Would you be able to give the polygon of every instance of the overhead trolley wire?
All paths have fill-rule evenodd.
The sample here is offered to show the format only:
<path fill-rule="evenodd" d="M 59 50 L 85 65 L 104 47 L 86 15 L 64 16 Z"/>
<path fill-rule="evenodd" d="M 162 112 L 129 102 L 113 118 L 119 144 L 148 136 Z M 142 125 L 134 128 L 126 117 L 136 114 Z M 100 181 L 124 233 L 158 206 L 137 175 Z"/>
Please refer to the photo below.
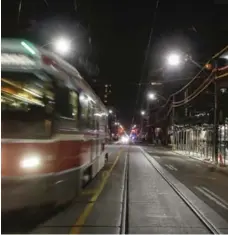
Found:
<path fill-rule="evenodd" d="M 142 69 L 139 83 L 139 87 L 138 88 L 136 100 L 135 107 L 133 114 L 132 120 L 132 124 L 134 123 L 137 107 L 139 100 L 141 88 L 141 85 L 144 78 L 144 74 L 146 69 L 146 63 L 148 59 L 151 43 L 151 39 L 154 32 L 154 29 L 157 15 L 157 11 L 159 6 L 160 0 L 157 0 L 156 3 L 153 19 L 152 25 L 150 31 L 148 42 L 146 50 L 146 54 L 144 59 Z"/>

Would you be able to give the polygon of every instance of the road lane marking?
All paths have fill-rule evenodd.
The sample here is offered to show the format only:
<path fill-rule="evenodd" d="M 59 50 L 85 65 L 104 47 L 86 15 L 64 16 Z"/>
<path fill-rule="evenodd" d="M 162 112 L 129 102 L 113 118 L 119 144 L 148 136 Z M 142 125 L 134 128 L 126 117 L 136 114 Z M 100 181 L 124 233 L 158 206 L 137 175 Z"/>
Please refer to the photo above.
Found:
<path fill-rule="evenodd" d="M 216 178 L 215 177 L 201 176 L 193 175 L 189 175 L 195 177 L 195 178 L 206 179 L 212 180 L 216 180 Z"/>
<path fill-rule="evenodd" d="M 200 192 L 206 196 L 208 198 L 213 201 L 218 205 L 223 208 L 227 210 L 228 208 L 228 207 L 221 202 L 217 199 L 211 195 L 201 187 L 196 186 L 195 188 Z"/>
<path fill-rule="evenodd" d="M 172 170 L 168 164 L 165 164 L 165 166 L 171 170 Z"/>
<path fill-rule="evenodd" d="M 70 233 L 71 234 L 79 234 L 81 230 L 81 227 L 85 224 L 86 220 L 90 214 L 97 199 L 103 190 L 112 171 L 116 165 L 119 159 L 122 152 L 122 150 L 120 150 L 114 162 L 111 167 L 105 174 L 103 172 L 103 178 L 101 183 L 97 189 L 95 190 L 95 194 L 91 197 L 90 202 L 85 208 L 81 215 L 79 217 L 76 222 L 72 227 Z"/>
<path fill-rule="evenodd" d="M 228 209 L 228 202 L 227 202 L 216 194 L 210 190 L 204 187 L 202 187 L 203 189 L 212 195 L 218 200 L 221 201 Z"/>
<path fill-rule="evenodd" d="M 172 170 L 177 171 L 177 168 L 176 168 L 172 165 L 171 164 L 169 165 Z"/>
<path fill-rule="evenodd" d="M 166 167 L 173 171 L 177 171 L 177 169 L 173 166 L 170 164 L 165 164 Z"/>

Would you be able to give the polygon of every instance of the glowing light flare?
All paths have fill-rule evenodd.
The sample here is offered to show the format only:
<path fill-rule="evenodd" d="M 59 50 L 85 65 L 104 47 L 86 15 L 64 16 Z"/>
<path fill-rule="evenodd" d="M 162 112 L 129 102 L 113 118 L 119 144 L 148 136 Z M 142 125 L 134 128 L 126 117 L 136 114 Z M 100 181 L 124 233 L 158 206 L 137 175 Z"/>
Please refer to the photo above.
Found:
<path fill-rule="evenodd" d="M 65 54 L 69 53 L 69 52 L 71 48 L 71 41 L 65 38 L 61 38 L 57 39 L 54 43 L 54 45 L 55 51 L 61 54 Z"/>
<path fill-rule="evenodd" d="M 181 62 L 181 56 L 176 53 L 172 53 L 167 57 L 167 61 L 168 65 L 172 66 L 176 67 L 174 66 L 179 66 Z"/>
<path fill-rule="evenodd" d="M 26 42 L 22 41 L 21 44 L 23 47 L 33 55 L 37 54 L 36 53 L 33 49 L 33 48 L 30 47 Z"/>
<path fill-rule="evenodd" d="M 127 144 L 129 141 L 129 137 L 125 136 L 122 136 L 120 140 L 122 143 Z"/>
<path fill-rule="evenodd" d="M 209 64 L 209 63 L 205 65 L 205 68 L 208 70 L 212 70 L 213 68 L 212 64 Z"/>
<path fill-rule="evenodd" d="M 37 156 L 29 156 L 31 157 L 27 157 L 23 159 L 20 163 L 20 166 L 23 168 L 35 168 L 39 166 L 40 166 L 41 162 L 39 157 Z"/>
<path fill-rule="evenodd" d="M 150 100 L 155 100 L 156 99 L 156 95 L 154 93 L 150 93 L 149 92 L 148 97 Z"/>
<path fill-rule="evenodd" d="M 141 111 L 141 115 L 144 116 L 145 115 L 145 111 Z"/>

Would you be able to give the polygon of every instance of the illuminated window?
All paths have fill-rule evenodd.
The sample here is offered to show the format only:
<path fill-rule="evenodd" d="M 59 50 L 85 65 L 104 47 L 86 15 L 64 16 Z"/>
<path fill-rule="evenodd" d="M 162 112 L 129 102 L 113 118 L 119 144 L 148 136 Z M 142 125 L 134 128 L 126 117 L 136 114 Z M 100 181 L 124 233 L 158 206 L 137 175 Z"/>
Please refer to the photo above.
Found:
<path fill-rule="evenodd" d="M 85 96 L 85 95 L 81 93 L 79 97 L 81 109 L 81 119 L 83 120 L 87 120 L 88 114 L 88 101 L 89 103 L 87 96 Z"/>
<path fill-rule="evenodd" d="M 78 118 L 78 94 L 74 91 L 70 91 L 70 102 L 72 109 L 72 117 L 77 120 Z"/>
<path fill-rule="evenodd" d="M 94 129 L 95 127 L 95 119 L 94 115 L 95 111 L 94 112 L 95 108 L 93 102 L 91 101 L 89 97 L 82 93 L 81 93 L 79 97 L 81 110 L 80 121 L 81 127 L 87 128 L 90 129 Z"/>
<path fill-rule="evenodd" d="M 44 120 L 52 120 L 53 115 L 54 111 L 54 94 L 53 85 L 51 79 L 40 74 L 27 73 L 17 72 L 2 72 L 1 85 L 1 100 L 2 122 L 2 130 L 3 136 L 8 137 L 14 136 L 14 138 L 31 138 L 35 136 L 37 137 L 45 135 L 45 131 Z"/>
<path fill-rule="evenodd" d="M 92 129 L 96 129 L 96 125 L 95 127 L 96 124 L 95 121 L 94 112 L 95 110 L 92 102 L 89 102 L 88 117 L 88 128 Z"/>

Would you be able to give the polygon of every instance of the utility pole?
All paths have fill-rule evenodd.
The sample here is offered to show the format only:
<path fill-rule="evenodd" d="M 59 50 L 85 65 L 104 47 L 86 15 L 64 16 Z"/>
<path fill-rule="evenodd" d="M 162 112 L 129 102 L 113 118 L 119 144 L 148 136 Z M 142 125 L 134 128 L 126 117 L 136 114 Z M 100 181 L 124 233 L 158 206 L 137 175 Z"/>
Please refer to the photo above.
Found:
<path fill-rule="evenodd" d="M 145 116 L 141 115 L 141 125 L 140 123 L 141 129 L 141 137 L 143 134 L 144 124 L 143 126 L 144 122 L 144 117 Z"/>
<path fill-rule="evenodd" d="M 172 117 L 171 121 L 172 125 L 173 137 L 173 141 L 174 145 L 173 148 L 176 148 L 176 140 L 175 125 L 175 109 L 174 105 L 175 101 L 175 95 L 173 95 L 172 106 Z"/>
<path fill-rule="evenodd" d="M 185 92 L 185 103 L 186 107 L 185 108 L 185 115 L 187 118 L 188 114 L 188 109 L 187 105 L 188 99 L 188 87 Z"/>
<path fill-rule="evenodd" d="M 147 100 L 146 109 L 147 119 L 146 124 L 147 122 L 147 130 L 146 128 L 147 134 L 147 140 L 148 142 L 149 132 L 150 118 L 150 104 L 148 98 Z"/>
<path fill-rule="evenodd" d="M 215 66 L 214 81 L 214 118 L 213 135 L 213 159 L 216 163 L 217 165 L 218 161 L 218 131 L 219 117 L 218 119 L 219 114 L 218 105 L 218 88 L 216 80 L 217 70 L 217 63 L 215 62 L 216 63 Z"/>

